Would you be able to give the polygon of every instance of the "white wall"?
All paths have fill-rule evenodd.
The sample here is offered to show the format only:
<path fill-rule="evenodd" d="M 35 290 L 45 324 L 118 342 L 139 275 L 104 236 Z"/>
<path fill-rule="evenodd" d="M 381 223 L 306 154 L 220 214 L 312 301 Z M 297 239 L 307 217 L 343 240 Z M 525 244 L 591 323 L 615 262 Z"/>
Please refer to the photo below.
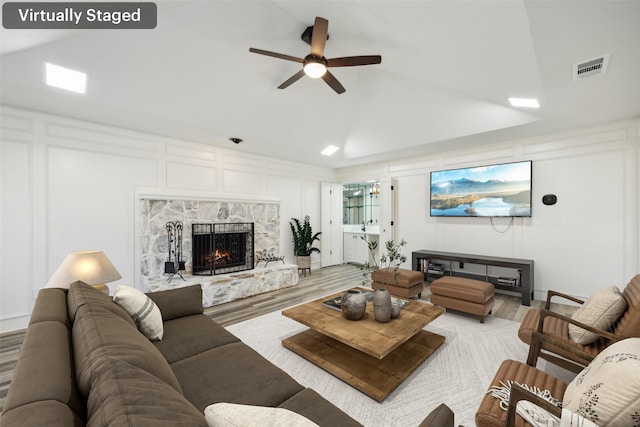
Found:
<path fill-rule="evenodd" d="M 0 333 L 25 327 L 36 295 L 69 252 L 96 248 L 105 251 L 123 277 L 110 285 L 125 284 L 134 285 L 139 271 L 137 200 L 141 195 L 192 197 L 198 199 L 281 200 L 281 249 L 288 262 L 294 262 L 288 218 L 310 215 L 314 229 L 320 230 L 320 183 L 336 181 L 335 171 L 241 153 L 233 150 L 182 141 L 2 106 L 1 112 L 0 183 Z M 319 267 L 319 258 L 314 258 L 314 267 Z"/>
<path fill-rule="evenodd" d="M 616 285 L 622 289 L 633 275 L 640 273 L 640 179 L 638 171 L 640 163 L 639 137 L 640 119 L 584 129 L 470 149 L 446 152 L 390 163 L 338 170 L 339 182 L 355 182 L 363 177 L 380 178 L 381 168 L 384 176 L 396 179 L 395 240 L 405 238 L 408 243 L 404 252 L 409 258 L 412 251 L 424 249 L 530 259 L 535 261 L 535 299 L 545 299 L 547 289 L 555 289 L 584 298 L 601 286 Z M 495 218 L 493 228 L 488 218 L 438 218 L 429 216 L 429 172 L 436 170 L 513 161 L 533 160 L 532 218 L 516 218 L 512 227 L 502 234 L 509 224 L 509 218 Z M 547 193 L 557 194 L 558 202 L 553 206 L 542 205 L 541 198 Z M 409 261 L 404 267 L 412 268 Z"/>
<path fill-rule="evenodd" d="M 586 296 L 599 287 L 613 283 L 622 288 L 631 276 L 640 272 L 640 151 L 639 147 L 640 119 L 487 146 L 335 171 L 244 154 L 240 152 L 1 106 L 0 187 L 0 333 L 25 327 L 38 289 L 42 288 L 68 252 L 87 249 L 103 249 L 124 277 L 117 283 L 134 284 L 137 269 L 136 201 L 140 194 L 169 195 L 209 199 L 281 200 L 281 252 L 293 262 L 288 218 L 311 215 L 314 230 L 320 231 L 320 182 L 358 182 L 368 179 L 396 179 L 395 236 L 409 241 L 405 251 L 428 249 L 528 258 L 535 260 L 536 299 L 544 299 L 547 289 L 558 289 L 577 296 Z M 504 234 L 496 232 L 485 218 L 432 218 L 428 216 L 428 173 L 433 170 L 529 159 L 533 160 L 533 218 L 519 220 Z M 546 193 L 558 194 L 557 206 L 543 206 L 540 199 Z M 495 220 L 497 229 L 506 229 L 506 219 Z M 319 256 L 314 256 L 314 268 L 319 266 Z"/>

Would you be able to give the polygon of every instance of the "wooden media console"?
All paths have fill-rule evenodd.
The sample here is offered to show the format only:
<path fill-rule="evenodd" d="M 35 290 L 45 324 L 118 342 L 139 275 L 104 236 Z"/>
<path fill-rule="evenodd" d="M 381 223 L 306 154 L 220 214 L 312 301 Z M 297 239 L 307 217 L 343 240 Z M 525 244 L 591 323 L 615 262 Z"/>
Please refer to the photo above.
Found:
<path fill-rule="evenodd" d="M 522 294 L 522 305 L 530 306 L 534 291 L 534 260 L 499 257 L 456 253 L 424 250 L 412 252 L 412 269 L 423 272 L 426 280 L 434 280 L 445 275 L 457 276 L 486 281 L 492 283 L 497 291 L 508 291 Z M 454 262 L 459 264 L 476 264 L 485 266 L 485 274 L 463 272 L 461 269 L 456 270 L 452 267 Z M 508 268 L 513 270 L 513 275 L 506 278 L 489 274 L 489 266 Z M 428 264 L 434 264 L 444 262 L 445 266 L 449 266 L 448 270 L 431 270 Z"/>

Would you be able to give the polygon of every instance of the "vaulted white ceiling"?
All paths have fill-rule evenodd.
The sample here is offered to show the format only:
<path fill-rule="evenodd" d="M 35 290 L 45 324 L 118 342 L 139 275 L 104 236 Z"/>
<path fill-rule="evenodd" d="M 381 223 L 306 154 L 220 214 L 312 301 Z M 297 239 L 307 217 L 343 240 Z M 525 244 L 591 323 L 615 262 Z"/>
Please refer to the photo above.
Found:
<path fill-rule="evenodd" d="M 312 1 L 159 1 L 157 29 L 152 30 L 97 30 L 39 31 L 2 29 L 0 102 L 10 105 L 316 165 L 336 168 L 531 135 L 640 116 L 640 1 Z M 329 20 L 329 37 L 325 57 L 379 54 L 383 57 L 380 65 L 331 69 L 347 91 L 339 96 L 322 81 L 305 77 L 283 91 L 276 87 L 300 69 L 300 64 L 249 53 L 249 46 L 299 57 L 309 54 L 309 47 L 299 37 L 318 15 Z M 88 94 L 80 95 L 46 87 L 43 74 L 45 61 L 88 73 Z M 607 73 L 579 81 L 572 80 L 572 65 L 610 53 Z M 507 97 L 538 97 L 542 106 L 537 111 L 510 107 Z M 330 159 L 319 154 L 330 143 L 341 148 Z M 241 137 L 245 142 L 235 146 L 228 137 Z"/>

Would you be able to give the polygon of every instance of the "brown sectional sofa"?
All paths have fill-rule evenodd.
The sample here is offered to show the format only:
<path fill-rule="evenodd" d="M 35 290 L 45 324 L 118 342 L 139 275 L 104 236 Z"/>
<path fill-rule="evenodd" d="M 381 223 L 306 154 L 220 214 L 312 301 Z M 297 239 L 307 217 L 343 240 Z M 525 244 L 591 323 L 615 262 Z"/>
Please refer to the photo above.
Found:
<path fill-rule="evenodd" d="M 148 294 L 160 309 L 164 323 L 164 336 L 161 341 L 151 342 L 140 333 L 130 316 L 107 295 L 81 282 L 75 282 L 68 291 L 55 288 L 43 288 L 38 296 L 4 407 L 0 423 L 3 427 L 44 425 L 49 426 L 207 426 L 203 411 L 211 403 L 226 402 L 285 408 L 303 415 L 321 426 L 359 426 L 357 422 L 314 391 L 301 385 L 283 371 L 265 359 L 226 330 L 203 314 L 200 285 Z"/>

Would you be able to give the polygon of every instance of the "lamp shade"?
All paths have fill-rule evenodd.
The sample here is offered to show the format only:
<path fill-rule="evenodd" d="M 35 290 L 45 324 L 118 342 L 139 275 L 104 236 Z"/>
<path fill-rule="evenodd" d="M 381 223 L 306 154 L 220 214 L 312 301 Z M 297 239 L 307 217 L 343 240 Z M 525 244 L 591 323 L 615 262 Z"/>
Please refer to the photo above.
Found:
<path fill-rule="evenodd" d="M 70 284 L 79 281 L 92 285 L 103 284 L 117 280 L 122 277 L 105 254 L 101 251 L 82 251 L 69 253 L 62 263 L 45 286 L 48 287 L 69 288 Z"/>

